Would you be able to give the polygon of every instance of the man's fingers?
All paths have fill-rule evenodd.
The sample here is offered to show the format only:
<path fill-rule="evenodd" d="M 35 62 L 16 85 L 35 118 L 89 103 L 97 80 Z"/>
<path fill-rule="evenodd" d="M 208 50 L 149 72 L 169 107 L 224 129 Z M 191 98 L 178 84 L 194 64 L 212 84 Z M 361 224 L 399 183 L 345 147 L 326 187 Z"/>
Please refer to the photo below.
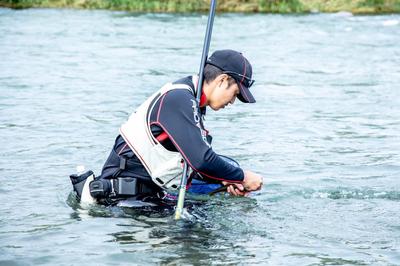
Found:
<path fill-rule="evenodd" d="M 227 189 L 228 193 L 234 196 L 240 196 L 240 194 L 241 194 L 239 190 L 237 189 L 232 185 L 229 185 Z"/>
<path fill-rule="evenodd" d="M 233 186 L 232 187 L 233 195 L 236 196 L 240 196 L 240 191 L 236 188 Z"/>
<path fill-rule="evenodd" d="M 237 196 L 245 196 L 246 194 L 246 192 L 245 191 L 241 191 L 241 190 L 234 186 L 232 188 L 233 192 L 234 190 L 234 195 Z"/>
<path fill-rule="evenodd" d="M 237 194 L 233 185 L 231 185 L 230 188 L 231 193 L 229 194 L 236 196 L 237 196 Z"/>
<path fill-rule="evenodd" d="M 249 193 L 250 192 L 245 190 L 244 189 L 243 185 L 239 184 L 232 184 L 226 187 L 228 188 L 226 189 L 229 194 L 233 196 L 247 196 Z M 243 190 L 241 190 L 242 188 Z"/>
<path fill-rule="evenodd" d="M 245 196 L 246 192 L 242 191 L 238 190 L 240 189 L 235 189 L 237 196 Z"/>
<path fill-rule="evenodd" d="M 227 192 L 231 194 L 231 186 L 228 186 L 227 188 Z"/>
<path fill-rule="evenodd" d="M 235 184 L 235 185 L 240 191 L 244 191 L 245 190 L 243 184 Z"/>

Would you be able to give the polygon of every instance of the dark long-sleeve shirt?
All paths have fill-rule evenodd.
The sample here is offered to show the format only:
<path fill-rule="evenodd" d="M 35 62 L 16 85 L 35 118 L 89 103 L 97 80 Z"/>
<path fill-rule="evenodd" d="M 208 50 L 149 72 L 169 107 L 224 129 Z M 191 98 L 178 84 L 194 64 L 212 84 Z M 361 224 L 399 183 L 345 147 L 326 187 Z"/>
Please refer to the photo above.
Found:
<path fill-rule="evenodd" d="M 216 180 L 235 182 L 241 182 L 244 177 L 243 170 L 230 164 L 219 157 L 213 150 L 207 139 L 207 132 L 204 128 L 199 114 L 196 100 L 194 94 L 194 86 L 191 77 L 186 77 L 175 82 L 175 84 L 185 84 L 190 86 L 193 90 L 192 92 L 185 89 L 179 89 L 170 91 L 163 95 L 155 105 L 150 116 L 150 124 L 153 135 L 158 138 L 162 145 L 169 150 L 173 151 L 180 152 L 192 169 L 199 173 L 205 178 Z M 136 176 L 146 179 L 151 178 L 135 155 L 126 144 L 122 137 L 118 136 L 112 152 L 129 157 L 130 165 L 125 171 L 131 172 L 129 176 Z M 115 171 L 116 161 L 109 164 L 105 163 L 102 175 L 108 176 Z"/>

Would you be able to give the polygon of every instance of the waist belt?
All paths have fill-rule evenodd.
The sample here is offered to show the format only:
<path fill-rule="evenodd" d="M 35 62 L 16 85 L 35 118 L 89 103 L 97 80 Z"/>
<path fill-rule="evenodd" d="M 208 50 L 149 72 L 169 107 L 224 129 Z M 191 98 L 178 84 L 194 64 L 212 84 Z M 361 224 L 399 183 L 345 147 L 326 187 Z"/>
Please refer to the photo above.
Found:
<path fill-rule="evenodd" d="M 99 179 L 91 181 L 89 185 L 89 190 L 92 197 L 96 199 L 99 203 L 107 205 L 111 205 L 117 202 L 122 199 L 142 197 L 154 193 L 154 191 L 150 187 L 145 184 L 141 183 L 137 178 L 129 177 L 117 177 L 119 178 L 105 179 Z"/>
<path fill-rule="evenodd" d="M 154 194 L 159 191 L 155 189 L 151 184 L 147 184 L 142 178 L 133 176 L 129 176 L 129 172 L 124 171 L 135 165 L 128 159 L 130 158 L 123 155 L 114 154 L 118 156 L 119 162 L 119 167 L 111 177 L 107 178 L 99 178 L 95 180 L 90 183 L 90 192 L 92 196 L 98 200 L 116 200 L 143 195 L 150 194 Z"/>

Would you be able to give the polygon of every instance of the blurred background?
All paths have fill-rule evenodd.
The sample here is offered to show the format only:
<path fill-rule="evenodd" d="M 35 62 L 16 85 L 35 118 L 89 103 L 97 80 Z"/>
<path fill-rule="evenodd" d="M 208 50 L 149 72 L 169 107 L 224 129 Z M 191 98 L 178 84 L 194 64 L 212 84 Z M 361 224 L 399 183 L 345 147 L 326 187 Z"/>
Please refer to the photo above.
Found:
<path fill-rule="evenodd" d="M 119 127 L 136 107 L 162 85 L 198 71 L 207 17 L 206 13 L 147 13 L 120 11 L 72 9 L 20 9 L 0 8 L 0 223 L 0 265 L 56 265 L 197 264 L 325 265 L 400 265 L 400 180 L 400 67 L 400 14 L 354 15 L 350 9 L 332 13 L 319 13 L 320 7 L 315 8 L 308 14 L 217 13 L 210 51 L 227 48 L 242 51 L 252 64 L 256 82 L 252 89 L 257 100 L 253 105 L 237 103 L 219 112 L 208 111 L 206 125 L 213 137 L 213 150 L 237 159 L 243 168 L 254 170 L 264 176 L 264 189 L 246 198 L 232 198 L 227 196 L 192 198 L 190 207 L 191 219 L 176 223 L 169 213 L 139 213 L 129 209 L 96 207 L 85 209 L 74 200 L 68 175 L 80 164 L 99 173 L 118 133 Z M 231 3 L 236 8 L 253 6 L 253 1 L 220 1 L 219 9 Z M 23 5 L 28 1 L 0 1 L 3 6 Z M 257 1 L 259 11 L 265 2 L 271 5 L 292 2 Z M 398 8 L 398 1 L 365 1 L 365 3 L 394 3 Z M 207 2 L 199 2 L 200 11 L 207 8 Z M 74 1 L 61 1 L 71 6 Z M 49 5 L 60 1 L 44 1 Z M 159 11 L 168 11 L 160 4 Z M 83 4 L 98 1 L 79 1 Z"/>

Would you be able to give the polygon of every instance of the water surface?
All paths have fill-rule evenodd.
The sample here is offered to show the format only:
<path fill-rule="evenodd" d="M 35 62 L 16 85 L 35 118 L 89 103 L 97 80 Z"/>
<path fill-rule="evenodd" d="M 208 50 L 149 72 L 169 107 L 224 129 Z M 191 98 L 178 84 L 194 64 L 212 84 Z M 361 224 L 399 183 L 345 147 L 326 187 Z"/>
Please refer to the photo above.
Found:
<path fill-rule="evenodd" d="M 253 90 L 258 103 L 251 105 L 238 103 L 219 112 L 209 111 L 206 124 L 214 138 L 214 150 L 237 159 L 245 169 L 251 169 L 265 176 L 265 188 L 248 198 L 215 197 L 193 200 L 192 219 L 175 223 L 168 213 L 140 213 L 122 209 L 92 208 L 86 211 L 72 200 L 68 176 L 79 163 L 99 173 L 117 134 L 119 126 L 137 106 L 163 84 L 196 72 L 198 68 L 206 19 L 205 15 L 135 14 L 121 12 L 39 9 L 20 10 L 0 9 L 0 201 L 0 265 L 38 265 L 215 264 L 307 265 L 400 265 L 400 87 L 400 15 L 352 16 L 346 13 L 299 16 L 220 14 L 216 17 L 211 50 L 229 48 L 243 51 L 252 63 L 256 81 Z"/>

